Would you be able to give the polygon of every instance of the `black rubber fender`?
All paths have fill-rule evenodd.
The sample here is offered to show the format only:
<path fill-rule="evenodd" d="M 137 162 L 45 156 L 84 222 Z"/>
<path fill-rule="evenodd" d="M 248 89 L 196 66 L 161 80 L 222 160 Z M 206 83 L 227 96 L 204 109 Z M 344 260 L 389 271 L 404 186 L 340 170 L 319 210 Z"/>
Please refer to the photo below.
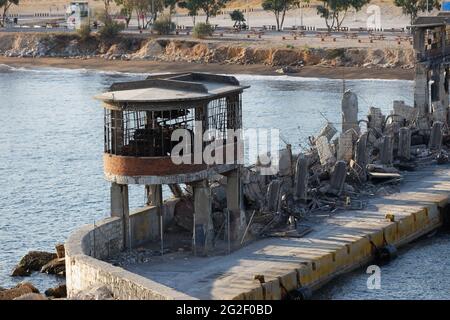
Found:
<path fill-rule="evenodd" d="M 290 293 L 290 299 L 293 300 L 310 300 L 312 297 L 312 290 L 308 287 L 300 287 L 300 288 L 293 290 Z"/>
<path fill-rule="evenodd" d="M 378 248 L 376 258 L 378 262 L 386 263 L 389 262 L 394 259 L 397 258 L 398 254 L 397 249 L 396 247 L 390 244 L 388 244 L 380 248 Z"/>

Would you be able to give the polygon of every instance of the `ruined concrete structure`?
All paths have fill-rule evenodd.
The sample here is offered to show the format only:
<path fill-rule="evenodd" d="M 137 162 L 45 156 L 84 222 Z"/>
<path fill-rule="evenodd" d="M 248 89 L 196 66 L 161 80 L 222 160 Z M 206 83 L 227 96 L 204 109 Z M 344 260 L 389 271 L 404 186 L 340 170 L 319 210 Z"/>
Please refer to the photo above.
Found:
<path fill-rule="evenodd" d="M 112 84 L 110 91 L 96 97 L 104 102 L 105 131 L 104 169 L 106 179 L 111 182 L 111 215 L 123 219 L 123 243 L 125 248 L 131 248 L 135 242 L 136 236 L 130 226 L 128 191 L 128 184 L 144 185 L 149 206 L 158 207 L 158 214 L 149 221 L 141 221 L 141 231 L 140 240 L 161 241 L 161 252 L 164 252 L 164 236 L 166 219 L 163 213 L 163 185 L 169 185 L 175 196 L 182 197 L 182 191 L 178 184 L 184 184 L 191 187 L 194 204 L 191 233 L 193 253 L 205 255 L 212 246 L 214 239 L 212 216 L 212 203 L 209 179 L 218 174 L 226 176 L 227 182 L 226 192 L 230 241 L 237 240 L 245 223 L 245 216 L 242 207 L 239 152 L 238 137 L 229 135 L 229 129 L 236 130 L 242 127 L 241 102 L 241 94 L 245 88 L 233 77 L 196 73 L 152 76 L 142 81 Z M 203 154 L 207 147 L 203 134 L 208 130 L 215 132 L 214 145 L 223 151 L 223 155 L 212 154 L 216 161 L 212 164 L 205 161 Z M 188 139 L 187 150 L 182 148 L 177 156 L 182 157 L 184 163 L 174 163 L 172 156 L 173 148 L 184 139 Z M 172 141 L 174 131 L 181 129 L 180 141 Z M 230 145 L 233 149 L 233 159 L 229 159 L 226 149 Z"/>
<path fill-rule="evenodd" d="M 417 18 L 412 26 L 414 35 L 414 48 L 416 55 L 416 68 L 414 92 L 414 106 L 418 111 L 419 118 L 423 129 L 428 129 L 429 120 L 433 120 L 447 122 L 447 112 L 449 105 L 449 95 L 448 88 L 450 56 L 450 13 L 446 12 L 442 12 L 435 16 L 425 16 Z M 429 119 L 430 113 L 433 113 L 434 117 L 439 116 L 439 119 Z"/>

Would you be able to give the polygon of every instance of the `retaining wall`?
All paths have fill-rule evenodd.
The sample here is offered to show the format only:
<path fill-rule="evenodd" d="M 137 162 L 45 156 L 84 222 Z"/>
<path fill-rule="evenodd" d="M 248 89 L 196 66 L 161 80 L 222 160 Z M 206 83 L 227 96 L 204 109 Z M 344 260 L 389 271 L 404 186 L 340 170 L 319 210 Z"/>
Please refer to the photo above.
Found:
<path fill-rule="evenodd" d="M 118 217 L 110 217 L 93 224 L 83 226 L 70 235 L 65 245 L 66 255 L 66 281 L 69 298 L 74 296 L 78 291 L 86 290 L 92 287 L 106 285 L 117 299 L 137 299 L 156 300 L 191 299 L 191 297 L 176 291 L 170 288 L 110 264 L 101 260 L 118 253 L 123 250 L 123 228 L 122 219 Z M 155 230 L 154 224 L 159 225 L 156 207 L 147 207 L 130 214 L 130 225 L 133 245 L 138 245 L 148 240 L 148 235 L 158 231 L 158 226 Z M 173 211 L 176 201 L 168 201 L 164 209 L 166 218 L 173 216 Z"/>

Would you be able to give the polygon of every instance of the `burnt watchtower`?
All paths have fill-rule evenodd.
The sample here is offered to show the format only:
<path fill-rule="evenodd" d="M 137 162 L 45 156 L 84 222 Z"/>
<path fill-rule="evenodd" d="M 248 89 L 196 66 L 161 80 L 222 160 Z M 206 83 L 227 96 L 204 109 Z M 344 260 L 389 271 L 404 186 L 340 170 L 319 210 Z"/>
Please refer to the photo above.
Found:
<path fill-rule="evenodd" d="M 230 213 L 231 234 L 238 235 L 245 221 L 242 207 L 241 184 L 239 171 L 242 164 L 239 158 L 242 147 L 236 134 L 242 127 L 242 93 L 245 88 L 234 77 L 200 73 L 152 75 L 145 80 L 113 84 L 108 92 L 96 97 L 103 101 L 104 113 L 104 171 L 106 179 L 111 182 L 111 215 L 121 217 L 123 221 L 125 246 L 130 247 L 132 243 L 130 228 L 128 197 L 128 185 L 133 184 L 144 185 L 148 199 L 148 204 L 158 208 L 160 218 L 158 224 L 159 236 L 163 239 L 164 230 L 162 185 L 168 185 L 172 188 L 178 184 L 185 184 L 192 186 L 194 202 L 193 235 L 194 252 L 204 252 L 210 246 L 213 235 L 211 192 L 208 179 L 219 174 L 227 177 L 227 208 Z M 229 146 L 234 148 L 232 160 L 226 151 Z M 214 160 L 207 159 L 209 154 Z"/>
<path fill-rule="evenodd" d="M 427 124 L 432 120 L 437 120 L 447 122 L 447 113 L 449 105 L 448 88 L 449 69 L 450 59 L 450 12 L 441 12 L 436 16 L 426 16 L 418 17 L 414 22 L 412 26 L 414 37 L 414 47 L 416 58 L 415 83 L 414 90 L 414 101 L 415 106 L 418 110 L 419 120 L 423 120 L 419 123 L 422 129 L 426 129 Z M 440 117 L 439 119 L 431 119 L 430 114 Z"/>

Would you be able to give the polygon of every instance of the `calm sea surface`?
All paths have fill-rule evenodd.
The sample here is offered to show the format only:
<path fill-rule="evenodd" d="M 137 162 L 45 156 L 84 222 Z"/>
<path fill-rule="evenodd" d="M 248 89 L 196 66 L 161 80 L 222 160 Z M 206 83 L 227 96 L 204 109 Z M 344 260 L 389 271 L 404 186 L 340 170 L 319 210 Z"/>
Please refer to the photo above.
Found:
<path fill-rule="evenodd" d="M 55 244 L 64 241 L 77 226 L 92 223 L 108 215 L 109 200 L 109 185 L 103 178 L 102 163 L 103 141 L 103 111 L 99 102 L 91 97 L 105 90 L 113 82 L 143 79 L 146 75 L 115 73 L 105 73 L 83 70 L 45 69 L 19 69 L 0 65 L 0 286 L 9 287 L 24 279 L 9 277 L 9 273 L 20 258 L 30 250 L 53 250 Z M 243 122 L 246 127 L 278 128 L 284 140 L 290 143 L 298 150 L 308 136 L 316 133 L 327 119 L 340 125 L 340 100 L 343 88 L 343 81 L 326 79 L 255 76 L 237 76 L 243 85 L 252 85 L 243 95 Z M 382 289 L 369 291 L 366 286 L 367 274 L 361 269 L 334 281 L 315 296 L 321 299 L 331 299 L 428 298 L 437 299 L 450 297 L 450 236 L 441 234 L 408 246 L 396 261 L 382 268 Z M 386 112 L 391 108 L 392 100 L 404 100 L 411 104 L 413 85 L 411 81 L 353 80 L 345 82 L 345 86 L 358 94 L 361 117 L 366 114 L 369 106 L 378 106 Z M 60 281 L 57 277 L 35 274 L 28 279 L 44 290 Z M 130 193 L 132 207 L 138 207 L 145 202 L 143 188 L 133 187 Z"/>

